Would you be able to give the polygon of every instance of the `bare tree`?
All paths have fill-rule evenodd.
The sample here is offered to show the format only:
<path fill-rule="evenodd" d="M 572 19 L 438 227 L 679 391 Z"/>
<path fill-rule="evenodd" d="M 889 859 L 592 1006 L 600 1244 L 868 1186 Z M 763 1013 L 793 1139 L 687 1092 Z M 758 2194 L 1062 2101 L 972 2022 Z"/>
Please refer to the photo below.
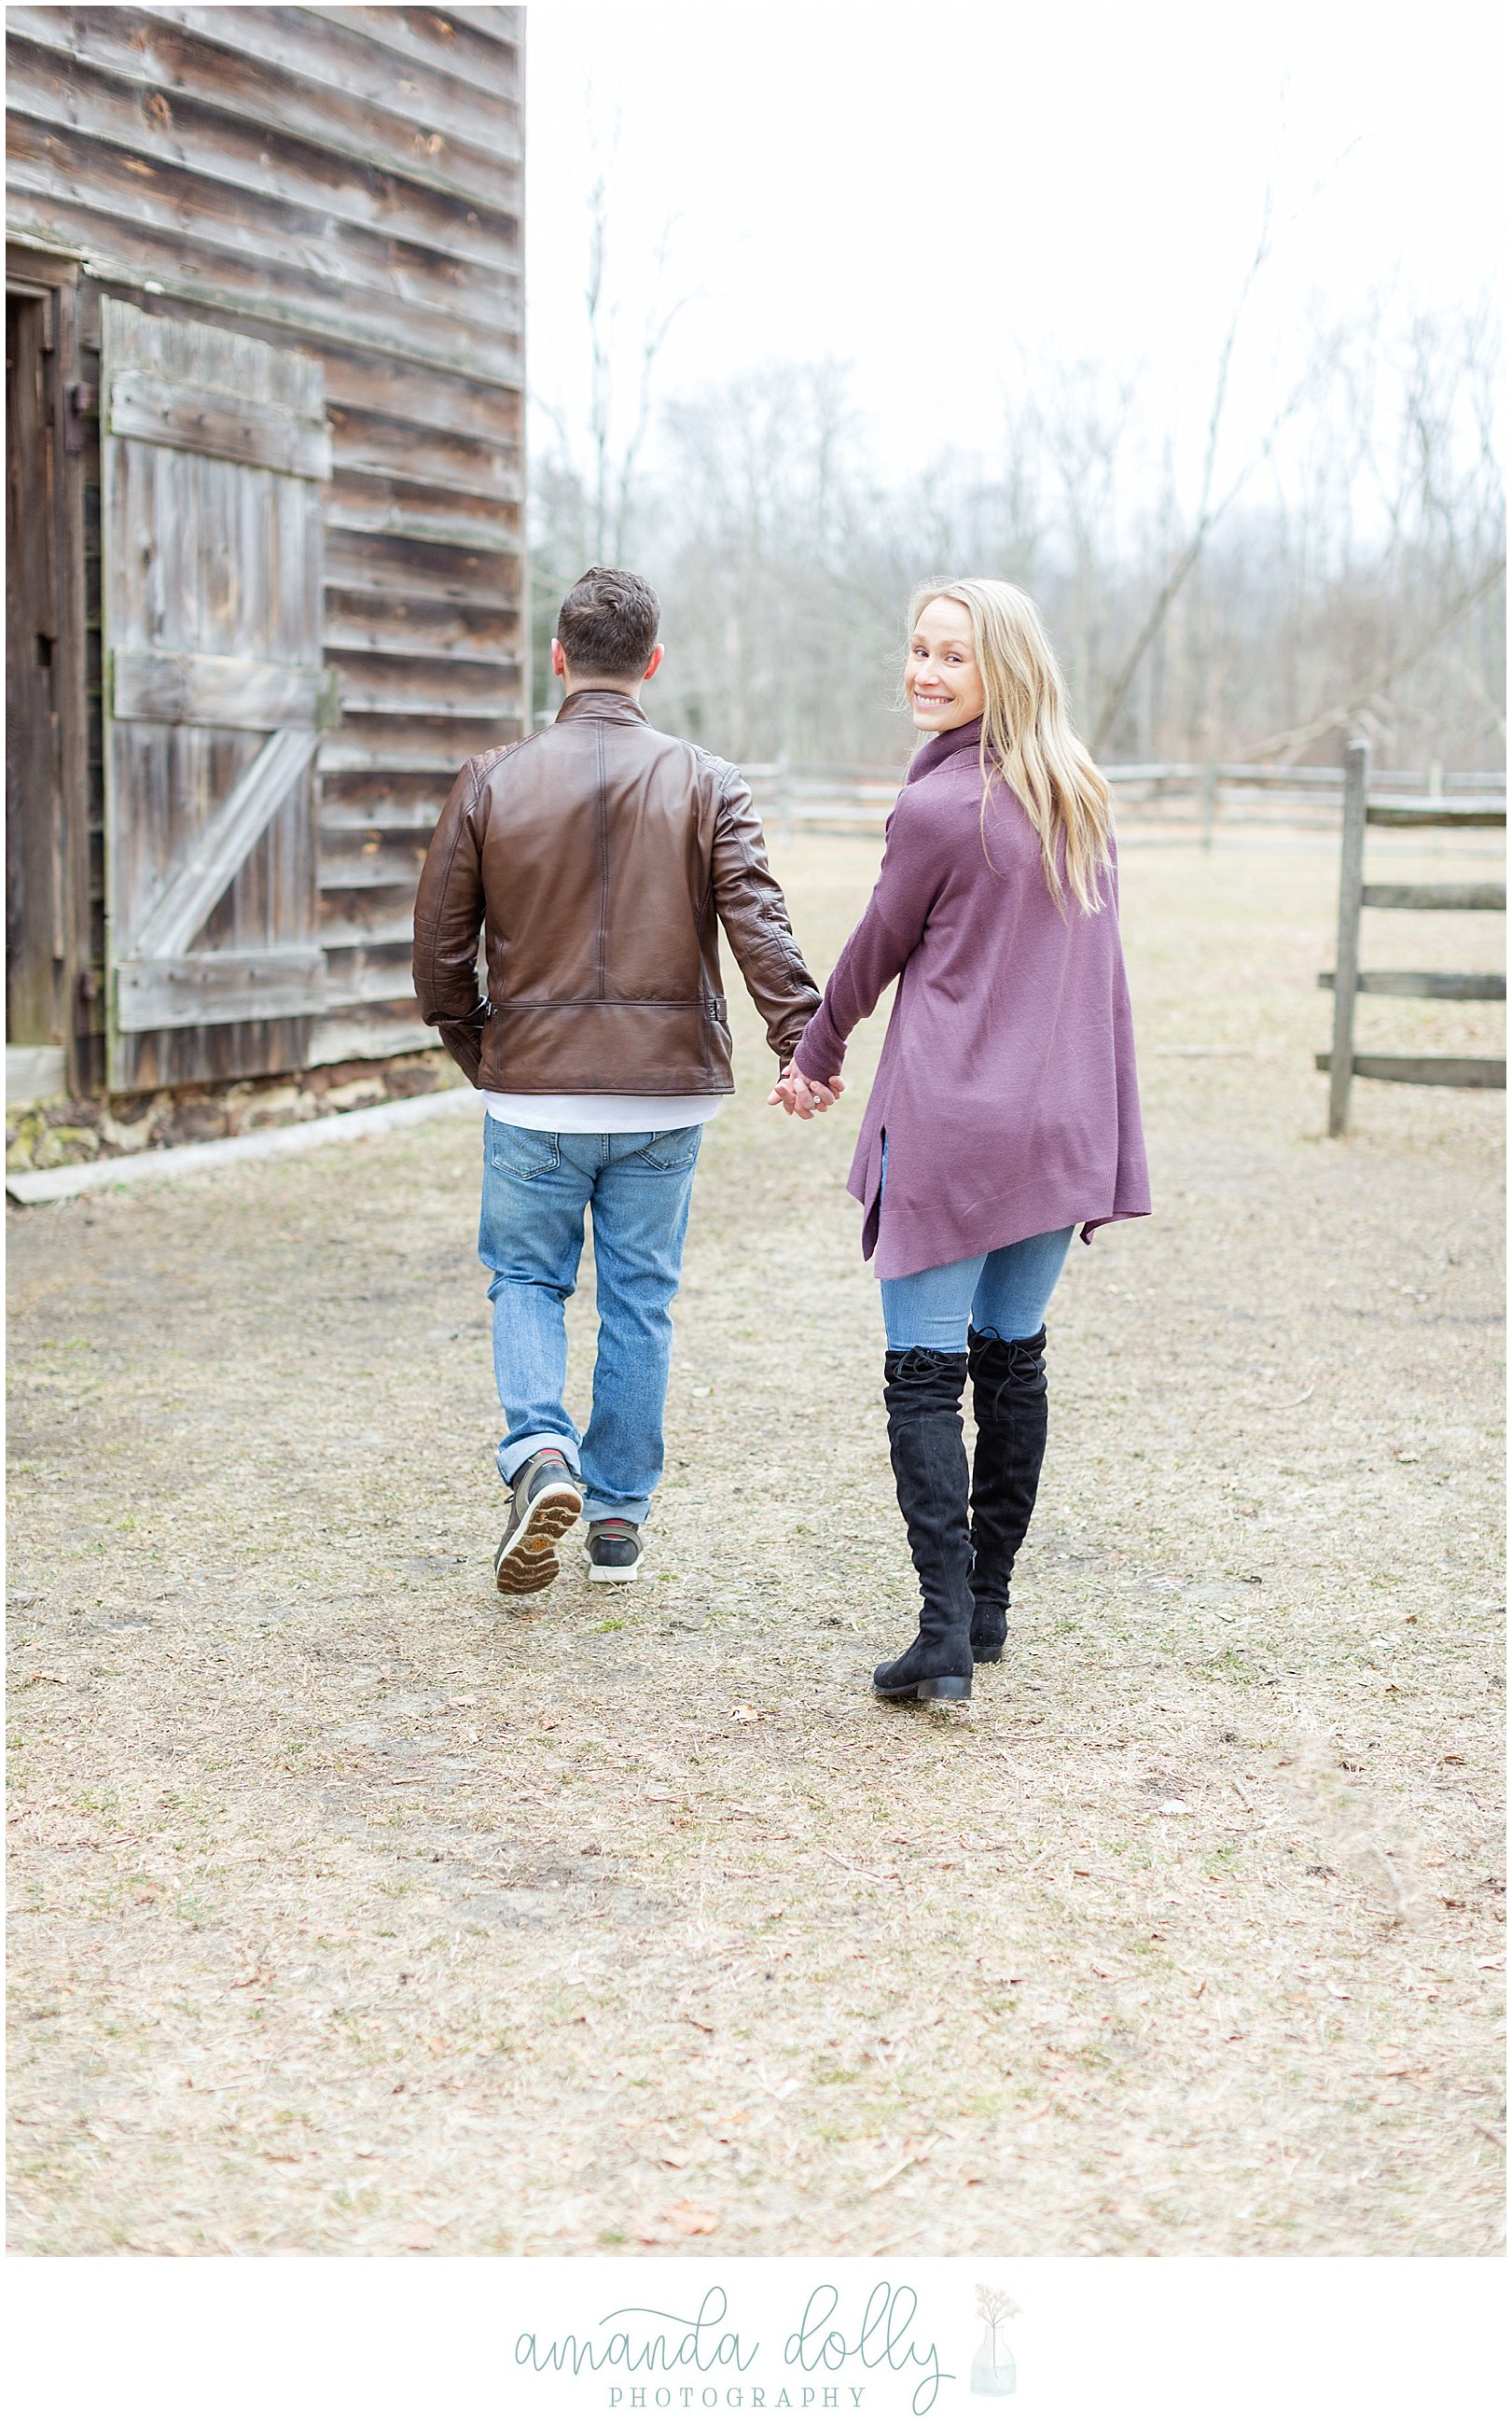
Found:
<path fill-rule="evenodd" d="M 1257 455 L 1249 459 L 1219 496 L 1215 493 L 1219 445 L 1236 343 L 1244 313 L 1272 249 L 1272 202 L 1267 189 L 1255 252 L 1243 278 L 1219 350 L 1207 422 L 1199 496 L 1191 533 L 1172 561 L 1105 696 L 1092 731 L 1092 749 L 1100 750 L 1118 723 L 1136 675 L 1181 591 L 1199 561 L 1212 531 L 1244 489 L 1260 460 L 1267 456 L 1286 410 L 1278 414 Z"/>
<path fill-rule="evenodd" d="M 614 279 L 612 247 L 613 218 L 610 172 L 618 139 L 617 124 L 605 161 L 601 141 L 590 124 L 589 146 L 598 157 L 588 195 L 588 244 L 584 303 L 589 397 L 584 425 L 576 428 L 566 411 L 538 395 L 532 399 L 552 431 L 552 442 L 533 464 L 531 533 L 533 558 L 533 658 L 543 706 L 549 638 L 563 593 L 588 563 L 622 564 L 631 550 L 642 497 L 646 442 L 652 426 L 659 369 L 674 324 L 694 297 L 687 291 L 669 297 L 676 217 L 665 220 L 650 256 L 650 282 L 636 335 L 628 342 L 622 332 L 627 309 Z"/>
<path fill-rule="evenodd" d="M 618 354 L 613 339 L 620 308 L 610 297 L 608 281 L 610 216 L 606 177 L 600 169 L 589 194 L 589 263 L 585 302 L 591 361 L 589 432 L 592 511 L 591 546 L 594 561 L 617 565 L 623 558 L 637 479 L 650 426 L 657 366 L 674 324 L 692 298 L 684 293 L 669 302 L 664 296 L 675 217 L 664 222 L 652 255 L 652 285 L 635 348 L 629 429 L 615 447 Z"/>
<path fill-rule="evenodd" d="M 843 365 L 778 364 L 635 414 L 615 444 L 635 438 L 619 530 L 662 594 L 670 660 L 657 688 L 658 714 L 722 750 L 749 759 L 901 760 L 910 743 L 899 692 L 905 602 L 917 580 L 967 570 L 1015 579 L 1036 595 L 1071 670 L 1075 706 L 1093 701 L 1092 731 L 1152 758 L 1297 756 L 1358 714 L 1371 717 L 1381 756 L 1483 766 L 1504 740 L 1503 483 L 1494 440 L 1502 378 L 1496 325 L 1488 310 L 1416 318 L 1379 296 L 1346 321 L 1302 330 L 1303 369 L 1238 472 L 1223 476 L 1218 438 L 1233 351 L 1218 366 L 1196 508 L 1182 508 L 1168 437 L 1149 425 L 1150 389 L 1135 368 L 1025 364 L 1011 389 L 1004 445 L 995 458 L 943 458 L 899 481 L 878 478 Z M 536 461 L 533 521 L 565 568 L 580 569 L 597 527 L 598 492 L 590 451 Z"/>

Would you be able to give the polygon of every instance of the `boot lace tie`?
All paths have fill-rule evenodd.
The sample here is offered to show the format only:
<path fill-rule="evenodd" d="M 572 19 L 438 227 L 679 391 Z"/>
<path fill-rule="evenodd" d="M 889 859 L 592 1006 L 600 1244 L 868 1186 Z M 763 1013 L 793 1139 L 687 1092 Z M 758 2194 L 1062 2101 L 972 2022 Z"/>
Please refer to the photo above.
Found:
<path fill-rule="evenodd" d="M 994 1422 L 1000 1419 L 1003 1398 L 1006 1392 L 1043 1377 L 1043 1332 L 1034 1341 L 993 1341 L 1003 1348 L 1008 1359 L 1007 1368 L 991 1385 L 990 1415 Z"/>

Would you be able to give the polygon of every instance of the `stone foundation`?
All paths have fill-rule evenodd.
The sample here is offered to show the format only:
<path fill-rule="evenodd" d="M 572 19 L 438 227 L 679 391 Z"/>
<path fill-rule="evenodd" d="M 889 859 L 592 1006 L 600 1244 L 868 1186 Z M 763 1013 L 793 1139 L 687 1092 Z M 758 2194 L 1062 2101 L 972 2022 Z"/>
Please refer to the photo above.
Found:
<path fill-rule="evenodd" d="M 244 1134 L 358 1110 L 467 1084 L 445 1052 L 436 1049 L 380 1061 L 354 1061 L 280 1076 L 94 1099 L 60 1099 L 10 1108 L 7 1116 L 6 1166 L 8 1171 L 41 1170 Z"/>

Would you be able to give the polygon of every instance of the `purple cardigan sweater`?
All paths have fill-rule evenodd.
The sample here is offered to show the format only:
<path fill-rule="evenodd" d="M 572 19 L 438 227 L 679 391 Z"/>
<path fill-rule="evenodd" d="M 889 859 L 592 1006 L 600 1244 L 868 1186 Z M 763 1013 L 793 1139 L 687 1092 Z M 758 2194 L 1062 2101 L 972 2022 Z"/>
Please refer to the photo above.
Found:
<path fill-rule="evenodd" d="M 1045 886 L 1039 838 L 1016 795 L 995 785 L 982 842 L 979 720 L 930 739 L 916 753 L 888 823 L 883 859 L 867 909 L 849 939 L 795 1055 L 805 1076 L 825 1081 L 841 1068 L 848 1036 L 896 975 L 899 989 L 847 1185 L 866 1209 L 862 1249 L 886 1280 L 1079 1223 L 1085 1238 L 1104 1222 L 1147 1214 L 1151 1208 L 1136 1074 L 1131 1013 L 1118 923 L 1116 869 L 1102 911 L 1087 916 L 1069 895 L 1064 916 Z M 887 1147 L 887 1190 L 879 1204 L 883 1140 Z"/>

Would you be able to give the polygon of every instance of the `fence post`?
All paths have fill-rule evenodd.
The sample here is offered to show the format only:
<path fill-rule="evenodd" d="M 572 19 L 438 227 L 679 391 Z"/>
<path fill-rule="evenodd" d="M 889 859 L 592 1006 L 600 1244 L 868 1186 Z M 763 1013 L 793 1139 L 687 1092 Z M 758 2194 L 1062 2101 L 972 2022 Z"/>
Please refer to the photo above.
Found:
<path fill-rule="evenodd" d="M 1216 814 L 1218 779 L 1216 764 L 1209 759 L 1203 765 L 1202 779 L 1202 846 L 1206 851 L 1211 851 L 1213 844 L 1214 823 Z"/>
<path fill-rule="evenodd" d="M 1348 746 L 1345 763 L 1339 901 L 1334 979 L 1334 1010 L 1329 1112 L 1329 1133 L 1335 1138 L 1346 1131 L 1353 1060 L 1370 745 L 1359 739 Z"/>
<path fill-rule="evenodd" d="M 789 779 L 789 762 L 786 751 L 779 753 L 776 763 L 774 798 L 773 804 L 779 837 L 783 843 L 790 843 L 792 836 L 791 796 Z"/>

